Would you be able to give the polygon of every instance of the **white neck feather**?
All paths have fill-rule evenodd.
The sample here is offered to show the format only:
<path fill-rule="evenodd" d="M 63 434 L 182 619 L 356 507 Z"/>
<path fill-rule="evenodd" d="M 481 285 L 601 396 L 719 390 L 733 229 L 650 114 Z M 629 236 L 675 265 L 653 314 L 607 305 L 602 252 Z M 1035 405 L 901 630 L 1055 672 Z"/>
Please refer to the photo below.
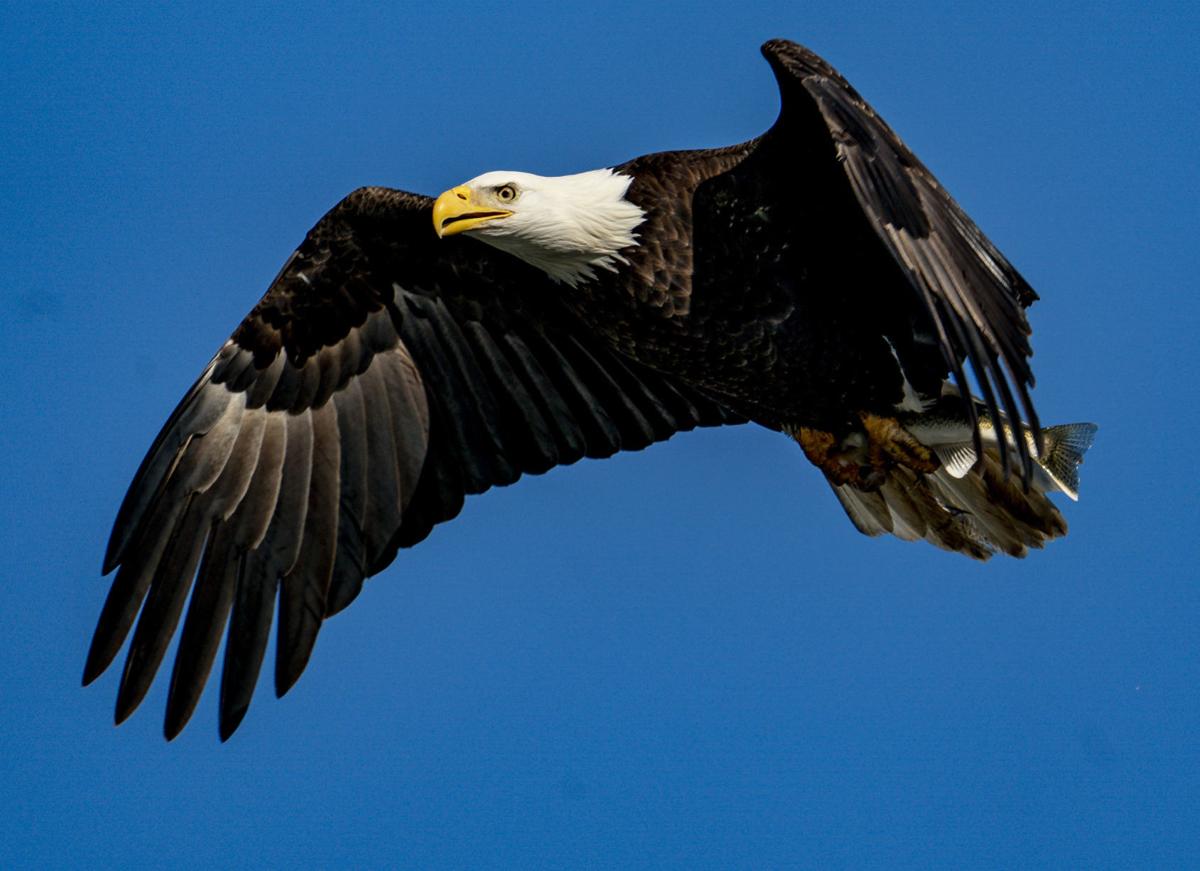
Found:
<path fill-rule="evenodd" d="M 487 173 L 467 183 L 471 188 L 515 184 L 521 192 L 512 205 L 513 215 L 484 224 L 472 235 L 541 269 L 554 280 L 574 287 L 596 276 L 596 268 L 615 271 L 618 265 L 629 262 L 619 252 L 637 243 L 635 229 L 646 218 L 643 210 L 624 198 L 633 178 L 608 169 L 600 169 L 568 176 L 544 177 L 525 173 L 504 171 Z"/>

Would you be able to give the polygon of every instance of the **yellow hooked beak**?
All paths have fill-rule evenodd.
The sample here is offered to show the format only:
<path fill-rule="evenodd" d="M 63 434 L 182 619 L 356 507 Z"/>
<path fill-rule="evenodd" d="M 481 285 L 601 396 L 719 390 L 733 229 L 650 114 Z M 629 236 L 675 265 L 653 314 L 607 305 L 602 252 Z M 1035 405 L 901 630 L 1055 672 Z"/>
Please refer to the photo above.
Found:
<path fill-rule="evenodd" d="M 435 202 L 433 208 L 433 223 L 439 238 L 473 229 L 488 221 L 513 215 L 511 211 L 482 206 L 474 202 L 472 190 L 465 186 L 458 186 L 440 195 Z"/>

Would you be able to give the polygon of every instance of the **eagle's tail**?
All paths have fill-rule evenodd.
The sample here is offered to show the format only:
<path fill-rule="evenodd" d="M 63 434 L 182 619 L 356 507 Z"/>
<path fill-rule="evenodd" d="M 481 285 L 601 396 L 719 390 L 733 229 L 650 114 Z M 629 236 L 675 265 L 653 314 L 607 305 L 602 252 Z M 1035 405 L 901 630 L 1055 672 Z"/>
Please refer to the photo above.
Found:
<path fill-rule="evenodd" d="M 852 521 L 863 534 L 874 536 L 889 532 L 905 540 L 923 539 L 943 549 L 962 553 L 984 561 L 997 551 L 1023 558 L 1031 548 L 1041 548 L 1049 540 L 1066 534 L 1067 523 L 1036 480 L 1027 493 L 1016 476 L 1004 476 L 998 453 L 994 446 L 985 450 L 983 462 L 958 478 L 945 467 L 926 475 L 900 465 L 891 468 L 884 483 L 877 490 L 865 491 L 848 484 L 829 483 Z M 1083 450 L 1079 450 L 1067 466 L 1073 476 Z M 1075 442 L 1055 440 L 1070 447 Z M 1053 436 L 1055 427 L 1045 431 Z"/>

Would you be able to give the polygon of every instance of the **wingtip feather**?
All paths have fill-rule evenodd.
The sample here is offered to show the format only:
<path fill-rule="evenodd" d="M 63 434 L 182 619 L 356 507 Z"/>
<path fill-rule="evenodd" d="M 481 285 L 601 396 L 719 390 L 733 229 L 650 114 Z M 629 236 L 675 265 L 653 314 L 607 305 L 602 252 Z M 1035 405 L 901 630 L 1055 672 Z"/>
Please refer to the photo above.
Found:
<path fill-rule="evenodd" d="M 248 710 L 248 705 L 240 705 L 236 707 L 222 707 L 219 718 L 219 739 L 221 743 L 227 742 L 240 726 Z"/>

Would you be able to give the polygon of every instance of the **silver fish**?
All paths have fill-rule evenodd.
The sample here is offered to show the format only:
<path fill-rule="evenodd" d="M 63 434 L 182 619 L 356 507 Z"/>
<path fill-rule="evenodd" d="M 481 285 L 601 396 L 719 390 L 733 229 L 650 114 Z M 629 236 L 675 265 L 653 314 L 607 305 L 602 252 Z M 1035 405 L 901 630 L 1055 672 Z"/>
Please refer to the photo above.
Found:
<path fill-rule="evenodd" d="M 911 435 L 937 455 L 946 473 L 955 478 L 962 478 L 976 465 L 977 457 L 969 411 L 958 394 L 946 394 L 923 411 L 898 414 L 897 419 Z M 1034 462 L 1034 478 L 1030 484 L 1042 492 L 1060 491 L 1073 500 L 1078 501 L 1079 478 L 1078 469 L 1086 452 L 1093 444 L 1098 428 L 1094 423 L 1075 423 L 1041 428 L 1043 446 L 1039 453 L 1031 430 L 1023 422 L 1018 429 Z M 1007 419 L 1001 419 L 1000 427 L 984 405 L 976 401 L 975 406 L 983 449 L 998 445 L 1002 436 L 1015 453 L 1017 431 Z"/>

